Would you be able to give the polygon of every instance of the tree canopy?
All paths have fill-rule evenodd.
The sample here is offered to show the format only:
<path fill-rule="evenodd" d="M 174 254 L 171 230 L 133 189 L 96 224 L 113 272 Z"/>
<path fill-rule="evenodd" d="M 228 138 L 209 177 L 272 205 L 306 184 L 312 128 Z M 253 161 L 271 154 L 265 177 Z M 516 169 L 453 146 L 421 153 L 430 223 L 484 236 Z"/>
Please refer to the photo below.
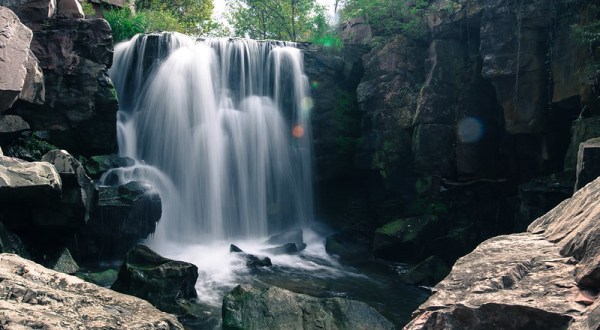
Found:
<path fill-rule="evenodd" d="M 327 23 L 326 21 L 323 7 L 318 5 L 315 0 L 233 0 L 228 3 L 229 11 L 227 15 L 227 19 L 229 23 L 233 28 L 236 36 L 258 39 L 272 39 L 298 41 L 303 41 L 310 40 L 312 36 L 320 30 L 323 30 Z"/>
<path fill-rule="evenodd" d="M 160 12 L 164 12 L 176 18 L 183 29 L 185 33 L 199 35 L 208 33 L 214 26 L 211 17 L 213 9 L 213 0 L 135 0 L 135 6 L 138 11 Z"/>

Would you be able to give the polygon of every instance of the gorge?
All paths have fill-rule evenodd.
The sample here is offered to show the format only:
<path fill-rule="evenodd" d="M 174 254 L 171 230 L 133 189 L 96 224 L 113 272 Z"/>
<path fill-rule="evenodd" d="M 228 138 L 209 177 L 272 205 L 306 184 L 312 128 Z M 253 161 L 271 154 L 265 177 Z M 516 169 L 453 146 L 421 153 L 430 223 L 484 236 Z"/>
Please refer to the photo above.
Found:
<path fill-rule="evenodd" d="M 598 8 L 591 1 L 430 1 L 418 33 L 399 32 L 385 36 L 361 19 L 348 21 L 340 27 L 345 44 L 337 49 L 316 44 L 240 39 L 194 38 L 176 33 L 143 34 L 113 46 L 110 28 L 102 18 L 83 18 L 76 5 L 50 1 L 0 1 L 7 53 L 1 53 L 0 106 L 0 211 L 2 252 L 14 253 L 55 270 L 78 275 L 109 287 L 120 273 L 112 289 L 141 297 L 164 311 L 177 314 L 187 327 L 285 327 L 282 322 L 300 327 L 361 328 L 361 319 L 382 328 L 405 326 L 409 329 L 485 328 L 596 329 L 598 322 L 598 233 L 596 205 L 598 167 L 599 105 L 596 62 L 599 44 L 581 42 L 575 35 L 598 19 Z M 14 300 L 2 300 L 3 311 L 32 300 L 30 293 L 16 291 Z M 175 320 L 158 314 L 147 321 L 178 328 Z M 142 272 L 153 281 L 140 284 L 124 274 Z M 6 269 L 20 269 L 16 260 L 5 256 Z M 176 275 L 168 281 L 153 277 L 166 271 Z M 135 245 L 142 241 L 161 256 Z M 26 321 L 1 314 L 16 325 Z M 192 281 L 192 289 L 176 285 Z M 270 319 L 260 318 L 261 313 L 273 313 Z M 35 265 L 22 261 L 27 270 Z"/>

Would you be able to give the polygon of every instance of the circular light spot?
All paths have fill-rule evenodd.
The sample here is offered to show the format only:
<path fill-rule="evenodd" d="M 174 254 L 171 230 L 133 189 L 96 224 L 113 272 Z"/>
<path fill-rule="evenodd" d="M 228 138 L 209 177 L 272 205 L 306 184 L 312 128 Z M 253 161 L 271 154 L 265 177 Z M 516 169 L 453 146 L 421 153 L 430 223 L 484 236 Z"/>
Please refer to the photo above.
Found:
<path fill-rule="evenodd" d="M 480 120 L 474 117 L 466 117 L 459 121 L 458 126 L 458 136 L 461 142 L 466 143 L 473 143 L 478 141 L 482 138 L 484 131 L 484 127 Z"/>
<path fill-rule="evenodd" d="M 304 136 L 304 128 L 300 125 L 295 125 L 292 129 L 292 135 L 296 138 L 298 139 Z"/>

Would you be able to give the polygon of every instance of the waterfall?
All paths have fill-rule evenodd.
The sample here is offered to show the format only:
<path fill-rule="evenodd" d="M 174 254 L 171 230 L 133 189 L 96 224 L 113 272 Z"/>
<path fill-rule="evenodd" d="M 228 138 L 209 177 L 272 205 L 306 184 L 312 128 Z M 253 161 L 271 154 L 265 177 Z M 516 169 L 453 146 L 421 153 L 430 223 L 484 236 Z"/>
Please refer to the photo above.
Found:
<path fill-rule="evenodd" d="M 137 36 L 115 47 L 114 59 L 110 74 L 119 95 L 118 138 L 120 155 L 136 159 L 136 166 L 113 171 L 107 175 L 122 183 L 133 180 L 150 181 L 160 194 L 163 202 L 163 213 L 156 234 L 168 240 L 197 242 L 203 240 L 264 236 L 287 228 L 306 226 L 313 214 L 312 181 L 312 149 L 310 119 L 311 102 L 307 78 L 304 74 L 302 54 L 292 43 L 238 39 L 194 39 L 176 32 Z"/>

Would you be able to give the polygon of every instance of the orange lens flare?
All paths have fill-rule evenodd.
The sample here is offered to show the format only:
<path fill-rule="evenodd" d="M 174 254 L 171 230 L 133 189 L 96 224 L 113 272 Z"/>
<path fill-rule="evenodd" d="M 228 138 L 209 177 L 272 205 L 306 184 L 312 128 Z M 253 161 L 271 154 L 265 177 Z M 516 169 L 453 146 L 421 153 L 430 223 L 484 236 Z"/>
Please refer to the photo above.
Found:
<path fill-rule="evenodd" d="M 296 138 L 298 139 L 304 136 L 304 128 L 300 125 L 295 125 L 292 130 L 292 135 Z"/>

